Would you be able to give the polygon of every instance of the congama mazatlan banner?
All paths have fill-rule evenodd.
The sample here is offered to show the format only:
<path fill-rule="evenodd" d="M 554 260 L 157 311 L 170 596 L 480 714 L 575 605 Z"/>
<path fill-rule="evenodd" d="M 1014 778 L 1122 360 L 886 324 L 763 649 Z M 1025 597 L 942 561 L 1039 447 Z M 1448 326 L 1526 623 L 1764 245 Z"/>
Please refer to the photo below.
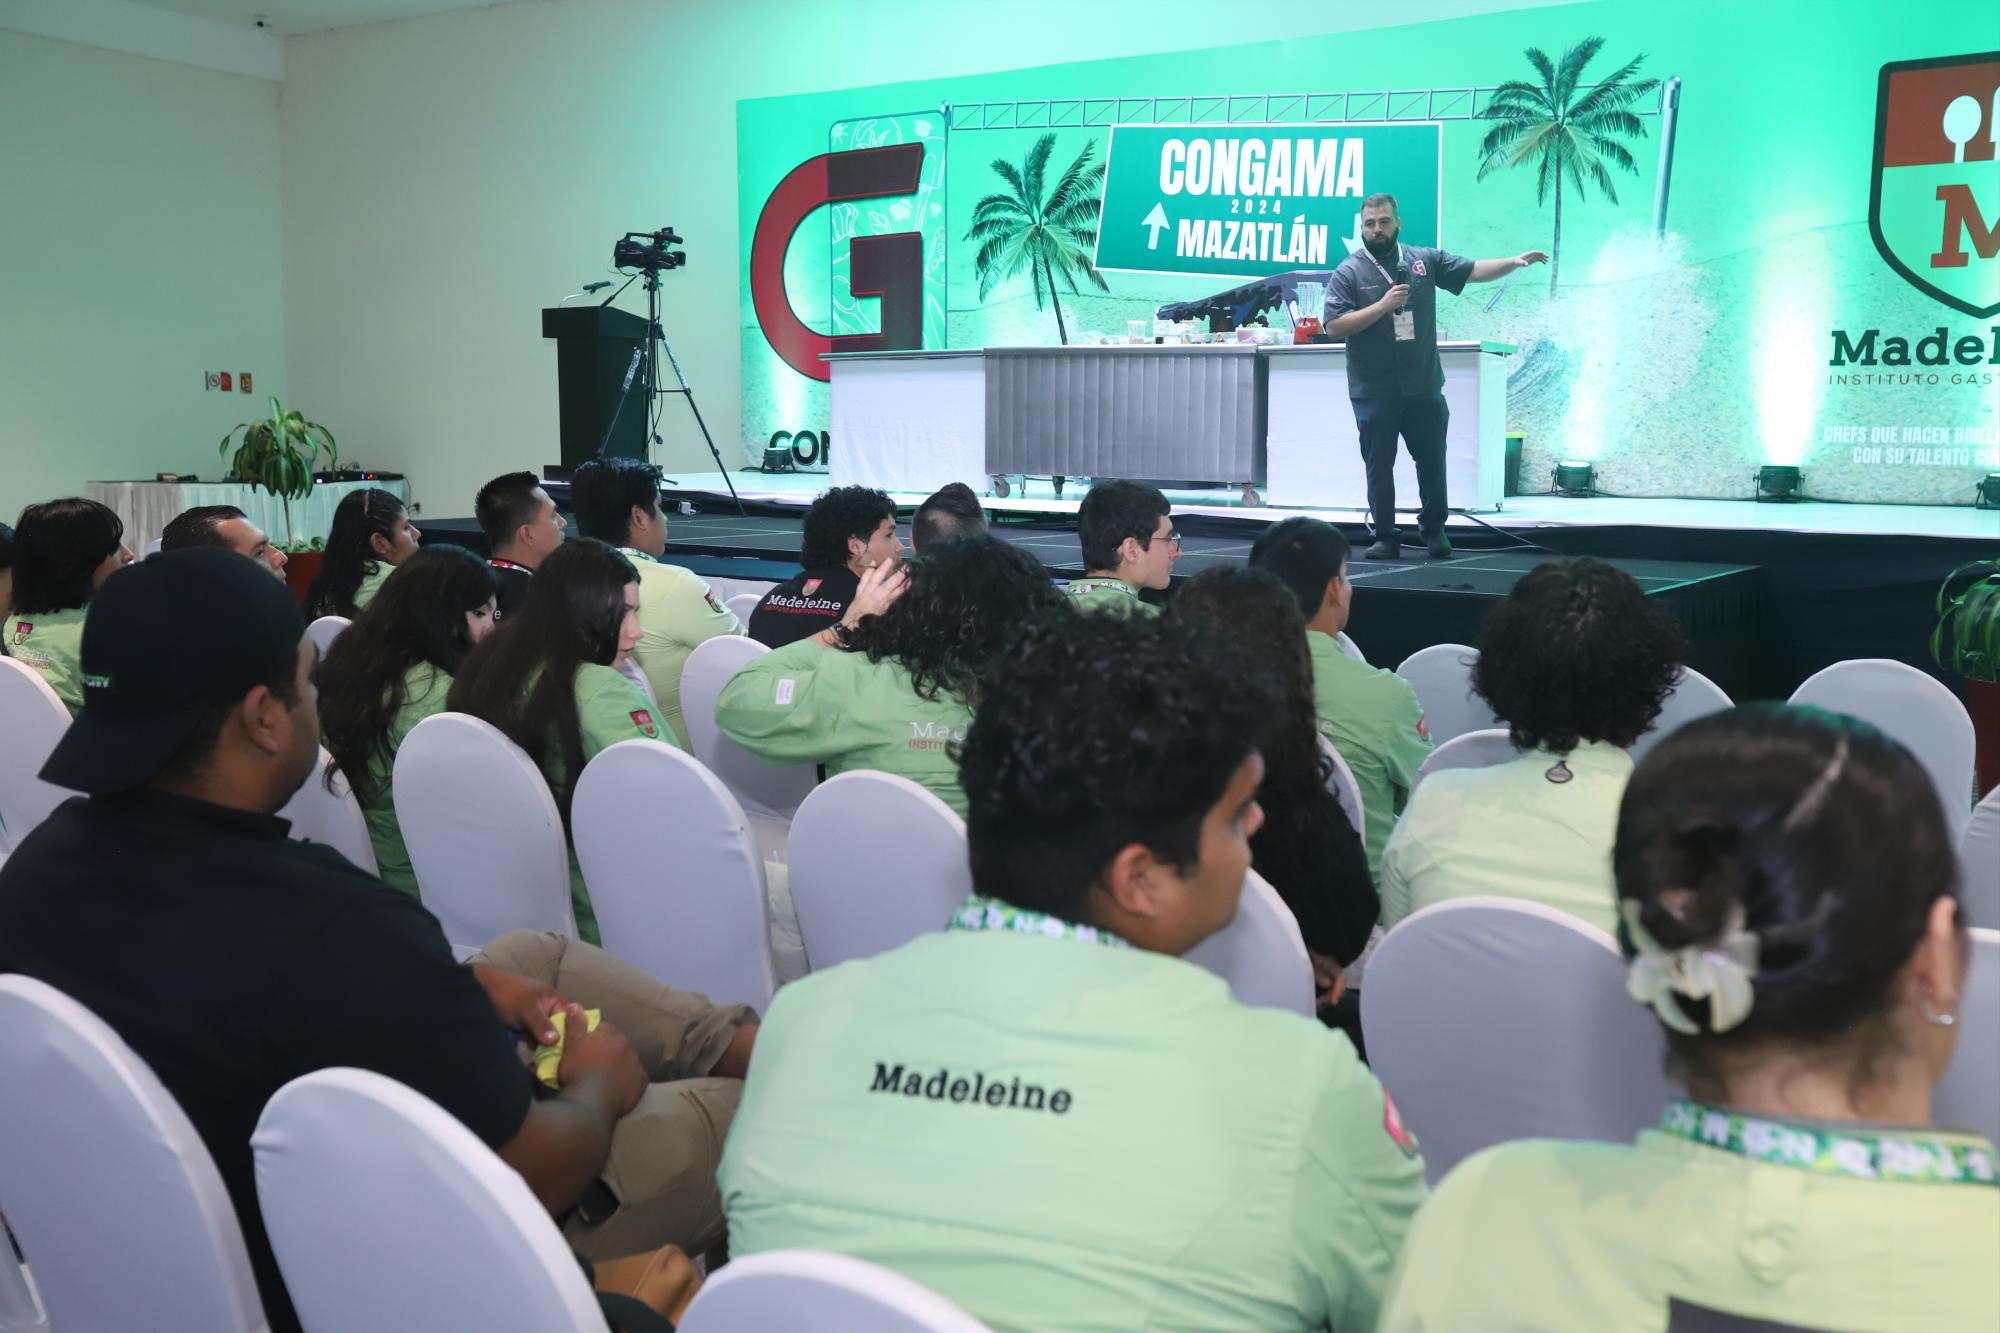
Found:
<path fill-rule="evenodd" d="M 1024 345 L 1117 336 L 1158 310 L 1280 271 L 1330 269 L 1352 251 L 1359 199 L 1382 190 L 1397 195 L 1406 237 L 1475 258 L 1547 250 L 1553 262 L 1439 301 L 1440 336 L 1509 342 L 1508 425 L 1525 434 L 1523 486 L 1543 488 L 1558 460 L 1590 459 L 1606 493 L 1748 498 L 1760 464 L 1800 465 L 1809 496 L 1839 500 L 1966 504 L 2000 460 L 2000 57 L 1991 0 L 1927 0 L 1920 23 L 1895 6 L 1798 0 L 1600 0 L 1393 28 L 738 102 L 743 458 L 755 462 L 775 440 L 804 467 L 824 467 L 829 453 L 826 351 Z M 966 10 L 962 40 L 977 42 L 980 17 Z"/>

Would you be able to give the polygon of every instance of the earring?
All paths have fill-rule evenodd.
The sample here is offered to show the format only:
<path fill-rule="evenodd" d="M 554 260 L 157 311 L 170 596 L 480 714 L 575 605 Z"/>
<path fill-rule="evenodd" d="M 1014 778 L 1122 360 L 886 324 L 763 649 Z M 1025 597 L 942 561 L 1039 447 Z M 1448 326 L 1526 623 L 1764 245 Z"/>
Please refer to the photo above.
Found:
<path fill-rule="evenodd" d="M 1941 1027 L 1949 1027 L 1955 1024 L 1957 1016 L 1948 1009 L 1941 1012 L 1933 1010 L 1930 993 L 1926 992 L 1920 1002 L 1922 1015 L 1926 1022 Z"/>

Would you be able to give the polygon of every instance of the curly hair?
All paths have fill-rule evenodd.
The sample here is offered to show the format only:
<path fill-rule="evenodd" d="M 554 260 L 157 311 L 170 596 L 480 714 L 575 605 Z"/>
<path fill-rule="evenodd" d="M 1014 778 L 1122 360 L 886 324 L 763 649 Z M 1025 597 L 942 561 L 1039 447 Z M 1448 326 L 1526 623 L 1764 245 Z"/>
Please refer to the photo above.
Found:
<path fill-rule="evenodd" d="M 1515 746 L 1564 754 L 1591 740 L 1628 748 L 1650 728 L 1680 676 L 1687 649 L 1686 637 L 1670 610 L 1648 598 L 1628 574 L 1596 559 L 1544 563 L 1518 581 L 1503 602 L 1485 617 L 1472 687 L 1508 725 Z"/>
<path fill-rule="evenodd" d="M 849 557 L 847 541 L 852 538 L 866 543 L 878 529 L 883 519 L 894 519 L 897 511 L 894 503 L 885 492 L 857 485 L 829 489 L 815 499 L 804 520 L 800 561 L 803 568 L 818 569 L 847 564 Z"/>
<path fill-rule="evenodd" d="M 1119 548 L 1127 537 L 1135 539 L 1142 550 L 1148 549 L 1160 518 L 1170 515 L 1172 507 L 1162 491 L 1147 483 L 1123 479 L 1105 479 L 1092 484 L 1078 510 L 1078 533 L 1085 569 L 1092 571 L 1117 569 Z"/>
<path fill-rule="evenodd" d="M 337 637 L 318 667 L 319 712 L 323 742 L 335 761 L 324 777 L 331 792 L 336 768 L 360 799 L 373 796 L 372 763 L 394 761 L 389 732 L 405 700 L 405 675 L 418 664 L 427 663 L 447 677 L 455 675 L 473 646 L 466 615 L 496 598 L 496 580 L 488 564 L 469 551 L 451 544 L 421 548 L 393 572 L 363 615 Z"/>
<path fill-rule="evenodd" d="M 355 614 L 354 598 L 365 576 L 379 565 L 371 540 L 377 535 L 392 540 L 399 522 L 405 515 L 405 504 L 395 493 L 376 487 L 349 492 L 336 506 L 319 573 L 313 579 L 304 602 L 308 620 L 333 615 L 352 618 Z"/>
<path fill-rule="evenodd" d="M 1675 998 L 1697 1033 L 1667 1032 L 1668 1070 L 1702 1100 L 1727 1101 L 1727 1071 L 1775 1046 L 1817 1050 L 1848 1061 L 1855 1088 L 1869 1082 L 1873 1060 L 1896 1042 L 1891 1017 L 1897 981 L 1923 936 L 1936 899 L 1953 896 L 1959 869 L 1936 788 L 1918 761 L 1899 743 L 1863 722 L 1815 709 L 1761 702 L 1696 719 L 1661 740 L 1640 763 L 1623 793 L 1612 865 L 1621 902 L 1637 902 L 1640 926 L 1665 950 L 1705 946 L 1720 937 L 1737 910 L 1759 943 L 1753 1007 L 1739 1027 L 1716 1034 L 1706 999 Z"/>
<path fill-rule="evenodd" d="M 968 799 L 969 864 L 976 892 L 1073 921 L 1085 918 L 1091 890 L 1121 848 L 1141 843 L 1166 863 L 1182 869 L 1198 860 L 1202 823 L 1255 745 L 1264 718 L 1278 706 L 1262 675 L 1242 673 L 1237 652 L 1215 631 L 1170 617 L 1062 616 L 1038 619 L 1020 628 L 989 674 L 960 754 L 961 782 Z"/>
<path fill-rule="evenodd" d="M 1054 588 L 1048 572 L 1036 558 L 1015 545 L 984 534 L 936 542 L 903 564 L 910 582 L 906 591 L 885 613 L 861 621 L 847 636 L 848 648 L 865 653 L 873 663 L 892 659 L 909 672 L 916 694 L 934 702 L 942 692 L 965 700 L 978 695 L 981 679 L 1021 622 L 1035 616 L 1064 616 L 1070 613 L 1068 601 Z"/>

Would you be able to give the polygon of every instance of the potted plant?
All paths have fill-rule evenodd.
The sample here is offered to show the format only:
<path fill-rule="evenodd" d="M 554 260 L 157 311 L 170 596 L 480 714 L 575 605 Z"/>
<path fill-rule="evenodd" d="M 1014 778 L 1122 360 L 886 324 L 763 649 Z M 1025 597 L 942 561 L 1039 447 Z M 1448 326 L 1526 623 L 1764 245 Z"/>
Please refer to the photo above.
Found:
<path fill-rule="evenodd" d="M 1988 559 L 1969 563 L 1952 572 L 1940 587 L 1937 598 L 1938 622 L 1929 641 L 1932 655 L 1941 667 L 1956 671 L 1964 680 L 1966 705 L 1973 721 L 1977 740 L 1977 785 L 1982 795 L 2000 784 L 2000 560 Z M 1962 575 L 1981 570 L 1988 572 L 1954 597 L 1951 588 Z"/>
<path fill-rule="evenodd" d="M 287 555 L 285 575 L 288 588 L 302 605 L 311 584 L 321 568 L 325 546 L 325 538 L 315 536 L 309 540 L 294 541 L 280 545 Z"/>
<path fill-rule="evenodd" d="M 229 455 L 239 430 L 243 433 L 229 460 L 229 476 L 263 488 L 280 499 L 284 512 L 287 544 L 294 540 L 289 501 L 309 497 L 314 487 L 314 464 L 323 451 L 329 471 L 337 465 L 336 440 L 323 425 L 305 420 L 299 411 L 285 412 L 276 397 L 270 398 L 271 417 L 238 425 L 222 438 L 218 453 Z"/>

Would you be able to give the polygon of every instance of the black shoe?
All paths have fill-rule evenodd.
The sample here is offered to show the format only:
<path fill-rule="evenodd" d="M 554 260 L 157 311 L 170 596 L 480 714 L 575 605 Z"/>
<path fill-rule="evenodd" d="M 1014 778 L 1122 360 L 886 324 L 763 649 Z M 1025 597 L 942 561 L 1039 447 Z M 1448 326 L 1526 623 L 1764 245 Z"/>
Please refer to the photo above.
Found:
<path fill-rule="evenodd" d="M 1452 545 L 1447 536 L 1440 533 L 1427 539 L 1426 545 L 1429 557 L 1433 559 L 1448 559 L 1452 557 L 1453 551 Z"/>
<path fill-rule="evenodd" d="M 1394 560 L 1400 558 L 1400 542 L 1385 539 L 1378 541 L 1367 550 L 1365 558 L 1372 561 L 1385 560 Z"/>

